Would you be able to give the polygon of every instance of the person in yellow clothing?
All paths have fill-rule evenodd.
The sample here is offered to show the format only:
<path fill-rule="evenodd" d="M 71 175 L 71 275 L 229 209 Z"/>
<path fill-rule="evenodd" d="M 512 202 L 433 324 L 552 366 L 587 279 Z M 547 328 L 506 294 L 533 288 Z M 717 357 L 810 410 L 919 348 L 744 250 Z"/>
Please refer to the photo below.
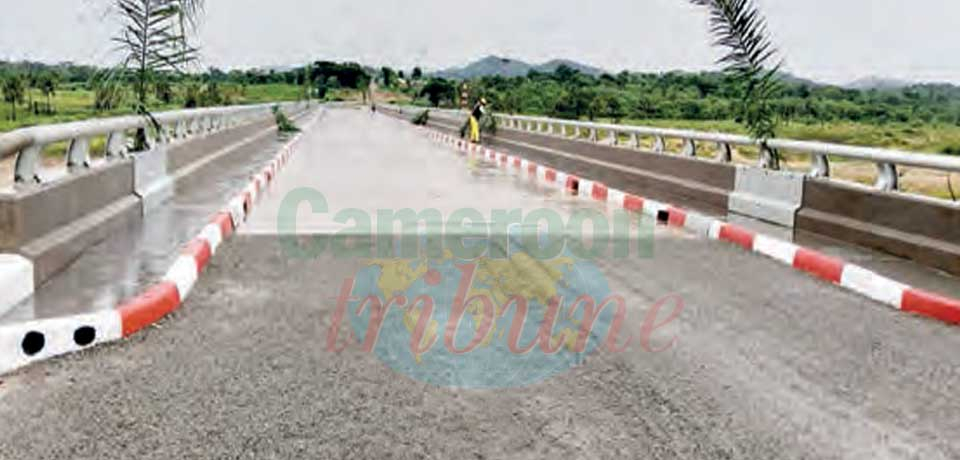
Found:
<path fill-rule="evenodd" d="M 475 143 L 480 143 L 480 119 L 485 114 L 487 102 L 485 98 L 481 98 L 474 107 L 470 115 L 469 122 L 470 142 Z"/>

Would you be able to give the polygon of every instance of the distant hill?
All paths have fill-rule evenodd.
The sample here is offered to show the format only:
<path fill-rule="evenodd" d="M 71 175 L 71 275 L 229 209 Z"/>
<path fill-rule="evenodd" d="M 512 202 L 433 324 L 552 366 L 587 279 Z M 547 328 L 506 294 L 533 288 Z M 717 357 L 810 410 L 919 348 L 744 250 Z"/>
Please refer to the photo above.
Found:
<path fill-rule="evenodd" d="M 453 68 L 434 72 L 433 75 L 444 78 L 467 79 L 496 75 L 507 77 L 525 76 L 532 70 L 543 72 L 553 72 L 562 64 L 586 74 L 597 75 L 604 73 L 602 69 L 564 59 L 555 59 L 539 65 L 535 65 L 519 60 L 495 56 L 489 56 L 459 68 Z"/>
<path fill-rule="evenodd" d="M 874 89 L 881 90 L 897 90 L 909 87 L 915 83 L 908 81 L 871 76 L 869 77 L 864 77 L 844 85 L 847 89 L 866 90 Z"/>
<path fill-rule="evenodd" d="M 584 74 L 598 76 L 606 72 L 602 69 L 587 65 L 564 59 L 555 59 L 546 63 L 536 66 L 535 70 L 546 73 L 551 73 L 553 72 L 562 65 L 565 65 Z"/>

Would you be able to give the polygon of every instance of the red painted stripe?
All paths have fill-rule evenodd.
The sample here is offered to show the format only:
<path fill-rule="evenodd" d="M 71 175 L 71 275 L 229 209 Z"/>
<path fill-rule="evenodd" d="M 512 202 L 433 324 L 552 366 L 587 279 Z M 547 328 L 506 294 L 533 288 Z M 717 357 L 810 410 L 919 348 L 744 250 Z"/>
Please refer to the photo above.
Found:
<path fill-rule="evenodd" d="M 530 176 L 535 176 L 537 172 L 538 165 L 535 163 L 529 163 L 528 168 L 528 172 Z"/>
<path fill-rule="evenodd" d="M 624 199 L 623 208 L 631 211 L 635 211 L 639 212 L 643 210 L 643 206 L 644 202 L 643 198 L 632 194 L 627 194 Z"/>
<path fill-rule="evenodd" d="M 212 223 L 219 225 L 221 231 L 222 239 L 225 240 L 231 236 L 233 232 L 233 222 L 231 214 L 227 212 L 222 212 L 217 214 L 216 214 L 212 220 Z"/>
<path fill-rule="evenodd" d="M 960 323 L 960 300 L 949 298 L 935 294 L 920 290 L 911 288 L 904 291 L 901 308 L 902 310 L 937 319 L 948 323 L 955 324 Z"/>
<path fill-rule="evenodd" d="M 678 227 L 684 227 L 686 222 L 687 214 L 684 210 L 677 208 L 673 207 L 669 207 L 668 212 L 668 225 Z"/>
<path fill-rule="evenodd" d="M 748 250 L 752 250 L 755 237 L 754 233 L 740 227 L 729 224 L 724 224 L 721 228 L 719 236 L 719 239 L 727 241 L 738 245 Z"/>
<path fill-rule="evenodd" d="M 183 253 L 191 256 L 195 259 L 198 271 L 198 275 L 201 273 L 208 263 L 211 256 L 211 248 L 208 242 L 201 238 L 196 238 L 189 243 L 184 250 Z"/>
<path fill-rule="evenodd" d="M 504 154 L 501 154 L 500 158 L 500 162 L 504 164 L 506 164 L 508 161 L 508 155 Z"/>
<path fill-rule="evenodd" d="M 545 178 L 547 182 L 555 182 L 557 178 L 557 172 L 553 169 L 547 169 L 545 173 Z"/>
<path fill-rule="evenodd" d="M 821 253 L 804 248 L 800 248 L 795 254 L 793 266 L 798 269 L 807 272 L 825 280 L 835 283 L 840 283 L 842 278 L 842 274 L 845 263 L 841 260 L 827 256 Z"/>
<path fill-rule="evenodd" d="M 522 167 L 522 160 L 519 158 L 515 158 L 514 161 L 514 167 L 518 169 Z"/>
<path fill-rule="evenodd" d="M 592 192 L 592 196 L 595 200 L 602 201 L 606 201 L 608 197 L 608 188 L 606 185 L 599 183 L 594 183 Z"/>
<path fill-rule="evenodd" d="M 127 337 L 154 323 L 179 307 L 180 299 L 176 284 L 172 282 L 165 282 L 153 286 L 139 296 L 124 303 L 117 309 L 121 319 L 123 337 Z"/>

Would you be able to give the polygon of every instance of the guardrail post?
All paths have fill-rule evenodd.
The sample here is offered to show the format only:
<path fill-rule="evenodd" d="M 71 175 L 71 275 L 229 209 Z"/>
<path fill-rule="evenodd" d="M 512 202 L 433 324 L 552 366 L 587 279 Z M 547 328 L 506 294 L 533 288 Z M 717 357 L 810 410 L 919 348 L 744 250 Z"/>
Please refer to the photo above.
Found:
<path fill-rule="evenodd" d="M 775 150 L 766 145 L 760 145 L 760 167 L 767 169 L 779 169 L 780 166 L 777 153 Z"/>
<path fill-rule="evenodd" d="M 732 148 L 730 144 L 721 142 L 717 144 L 718 152 L 716 158 L 718 162 L 724 163 L 728 163 L 732 161 Z"/>
<path fill-rule="evenodd" d="M 90 168 L 89 147 L 89 139 L 84 137 L 72 139 L 67 152 L 67 164 L 68 170 L 73 170 L 80 167 L 86 168 Z"/>
<path fill-rule="evenodd" d="M 611 143 L 612 144 L 610 145 L 617 146 L 619 142 L 618 135 L 617 131 L 613 130 L 610 130 L 608 135 L 608 139 Z"/>
<path fill-rule="evenodd" d="M 107 138 L 106 153 L 107 158 L 122 157 L 126 156 L 127 151 L 126 134 L 122 131 L 117 131 L 109 134 Z"/>
<path fill-rule="evenodd" d="M 682 152 L 682 156 L 694 157 L 696 156 L 697 148 L 695 141 L 692 139 L 684 139 L 684 146 Z"/>
<path fill-rule="evenodd" d="M 195 135 L 200 134 L 200 124 L 198 116 L 190 119 L 189 130 L 189 131 L 191 135 Z"/>
<path fill-rule="evenodd" d="M 597 129 L 595 128 L 590 128 L 590 135 L 589 140 L 593 142 L 597 142 L 598 140 L 598 136 Z"/>
<path fill-rule="evenodd" d="M 830 176 L 830 169 L 828 157 L 822 154 L 814 154 L 812 160 L 812 168 L 810 174 L 811 177 L 822 178 L 826 178 Z"/>
<path fill-rule="evenodd" d="M 631 132 L 630 135 L 629 141 L 629 146 L 632 148 L 639 148 L 640 146 L 640 141 L 639 137 L 636 132 Z"/>
<path fill-rule="evenodd" d="M 656 136 L 653 147 L 653 151 L 657 153 L 664 153 L 666 146 L 664 138 L 661 136 Z"/>
<path fill-rule="evenodd" d="M 878 174 L 877 181 L 875 185 L 878 189 L 885 191 L 893 191 L 898 190 L 899 186 L 898 174 L 896 165 L 891 163 L 877 163 Z"/>
<path fill-rule="evenodd" d="M 36 145 L 27 148 L 23 150 L 18 154 L 15 166 L 15 183 L 25 183 L 29 182 L 38 183 L 43 182 L 36 171 L 36 165 L 42 150 L 43 146 Z"/>
<path fill-rule="evenodd" d="M 175 129 L 175 137 L 178 139 L 183 139 L 187 137 L 185 121 L 181 120 L 176 122 Z"/>

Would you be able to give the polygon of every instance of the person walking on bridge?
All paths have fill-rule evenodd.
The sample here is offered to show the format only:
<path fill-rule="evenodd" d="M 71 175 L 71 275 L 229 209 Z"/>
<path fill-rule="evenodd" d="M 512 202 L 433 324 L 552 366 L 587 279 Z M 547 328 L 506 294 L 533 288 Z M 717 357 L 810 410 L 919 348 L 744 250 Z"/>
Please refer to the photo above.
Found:
<path fill-rule="evenodd" d="M 469 121 L 470 139 L 470 143 L 480 143 L 480 119 L 486 112 L 486 108 L 487 102 L 485 98 L 481 98 L 475 105 L 470 115 Z"/>

